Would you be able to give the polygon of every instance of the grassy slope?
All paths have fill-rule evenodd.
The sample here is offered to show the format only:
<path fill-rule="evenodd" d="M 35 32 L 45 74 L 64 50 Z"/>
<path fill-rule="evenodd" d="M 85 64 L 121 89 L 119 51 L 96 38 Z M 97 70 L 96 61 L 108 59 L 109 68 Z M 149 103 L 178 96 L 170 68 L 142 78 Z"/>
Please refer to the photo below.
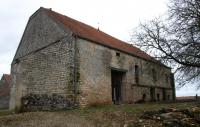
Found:
<path fill-rule="evenodd" d="M 17 114 L 11 115 L 7 115 L 12 113 L 11 112 L 5 111 L 1 111 L 0 114 L 0 125 L 3 127 L 28 127 L 36 127 L 34 126 L 41 127 L 85 127 L 98 126 L 102 127 L 103 126 L 107 127 L 114 126 L 123 126 L 125 123 L 133 121 L 139 118 L 137 116 L 143 112 L 143 111 L 159 109 L 164 108 L 180 108 L 178 109 L 186 108 L 190 108 L 196 105 L 196 103 L 187 103 L 165 104 L 158 104 L 152 103 L 150 104 L 145 104 L 123 105 L 115 105 L 99 106 L 80 109 L 68 110 L 64 111 L 44 112 L 32 112 Z"/>

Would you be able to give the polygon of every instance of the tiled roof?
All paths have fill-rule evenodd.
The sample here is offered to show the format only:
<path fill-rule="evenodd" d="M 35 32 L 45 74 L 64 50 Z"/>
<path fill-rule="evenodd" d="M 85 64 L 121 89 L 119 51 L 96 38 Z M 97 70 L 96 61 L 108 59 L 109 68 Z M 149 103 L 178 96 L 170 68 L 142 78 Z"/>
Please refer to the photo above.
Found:
<path fill-rule="evenodd" d="M 53 17 L 53 19 L 54 19 L 60 23 L 63 24 L 66 29 L 70 29 L 74 34 L 81 38 L 86 39 L 99 44 L 115 49 L 141 58 L 147 60 L 155 62 L 161 64 L 161 63 L 153 58 L 149 55 L 138 48 L 132 45 L 115 38 L 93 27 L 78 21 L 66 16 L 53 11 L 50 9 L 45 9 L 47 12 L 49 16 Z"/>
<path fill-rule="evenodd" d="M 2 78 L 1 79 L 2 85 L 1 83 L 0 90 L 0 97 L 3 96 L 8 96 L 10 93 L 10 89 L 11 85 L 10 87 L 11 83 L 11 76 L 7 74 L 3 74 Z M 5 80 L 5 82 L 2 82 L 2 80 Z"/>
<path fill-rule="evenodd" d="M 10 85 L 11 81 L 11 75 L 7 74 L 3 74 L 4 79 L 6 80 L 9 85 Z"/>

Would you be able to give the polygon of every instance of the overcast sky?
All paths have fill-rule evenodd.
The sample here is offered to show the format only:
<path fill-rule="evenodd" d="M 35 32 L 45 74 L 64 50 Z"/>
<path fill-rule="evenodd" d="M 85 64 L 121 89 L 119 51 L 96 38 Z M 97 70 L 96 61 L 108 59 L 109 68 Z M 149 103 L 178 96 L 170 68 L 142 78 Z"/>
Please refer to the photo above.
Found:
<path fill-rule="evenodd" d="M 0 65 L 0 76 L 4 73 L 10 73 L 10 65 L 13 58 L 22 35 L 29 17 L 40 7 L 51 8 L 53 10 L 85 23 L 97 28 L 99 27 L 101 31 L 103 31 L 115 37 L 127 42 L 130 40 L 130 36 L 133 28 L 137 27 L 140 22 L 151 19 L 154 17 L 159 16 L 165 13 L 167 9 L 167 4 L 168 0 L 97 0 L 36 0 L 1 0 L 0 3 Z M 192 95 L 199 94 L 200 96 L 200 91 L 195 91 L 194 87 L 186 87 L 177 91 L 177 96 L 188 95 Z"/>

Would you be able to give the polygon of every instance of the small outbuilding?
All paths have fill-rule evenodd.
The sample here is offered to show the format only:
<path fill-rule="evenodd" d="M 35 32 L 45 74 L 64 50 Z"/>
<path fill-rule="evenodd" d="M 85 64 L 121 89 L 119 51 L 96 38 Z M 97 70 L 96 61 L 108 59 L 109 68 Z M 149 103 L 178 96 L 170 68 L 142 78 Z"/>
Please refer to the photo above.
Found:
<path fill-rule="evenodd" d="M 134 103 L 142 101 L 162 101 L 173 100 L 175 97 L 175 92 L 173 76 L 171 69 L 153 58 L 151 56 L 132 45 L 115 38 L 107 34 L 100 30 L 49 9 L 43 8 L 41 7 L 30 17 L 19 45 L 11 65 L 12 84 L 10 106 L 11 109 L 17 108 L 22 106 L 26 108 L 42 109 L 57 108 L 66 108 L 74 106 L 82 106 L 106 104 L 111 104 Z"/>
<path fill-rule="evenodd" d="M 7 109 L 9 108 L 10 94 L 11 80 L 11 76 L 7 74 L 3 74 L 3 75 L 0 81 L 0 109 Z"/>

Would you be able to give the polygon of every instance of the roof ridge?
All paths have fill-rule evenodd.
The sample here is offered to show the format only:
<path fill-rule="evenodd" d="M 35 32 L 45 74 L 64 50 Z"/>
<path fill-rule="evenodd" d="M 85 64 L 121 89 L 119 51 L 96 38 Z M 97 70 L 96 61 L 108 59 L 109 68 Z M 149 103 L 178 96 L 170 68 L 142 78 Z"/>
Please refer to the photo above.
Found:
<path fill-rule="evenodd" d="M 57 14 L 65 17 L 71 20 L 76 22 L 87 26 L 90 27 L 98 32 L 100 32 L 106 35 L 107 36 L 109 36 L 117 40 L 122 42 L 123 43 L 127 44 L 133 47 L 138 48 L 134 46 L 129 43 L 128 43 L 117 38 L 111 35 L 110 35 L 103 31 L 99 30 L 94 27 L 83 22 L 77 20 L 70 17 L 57 12 L 50 9 L 48 9 L 44 8 L 48 11 L 50 11 Z M 138 49 L 140 50 L 139 47 Z"/>

